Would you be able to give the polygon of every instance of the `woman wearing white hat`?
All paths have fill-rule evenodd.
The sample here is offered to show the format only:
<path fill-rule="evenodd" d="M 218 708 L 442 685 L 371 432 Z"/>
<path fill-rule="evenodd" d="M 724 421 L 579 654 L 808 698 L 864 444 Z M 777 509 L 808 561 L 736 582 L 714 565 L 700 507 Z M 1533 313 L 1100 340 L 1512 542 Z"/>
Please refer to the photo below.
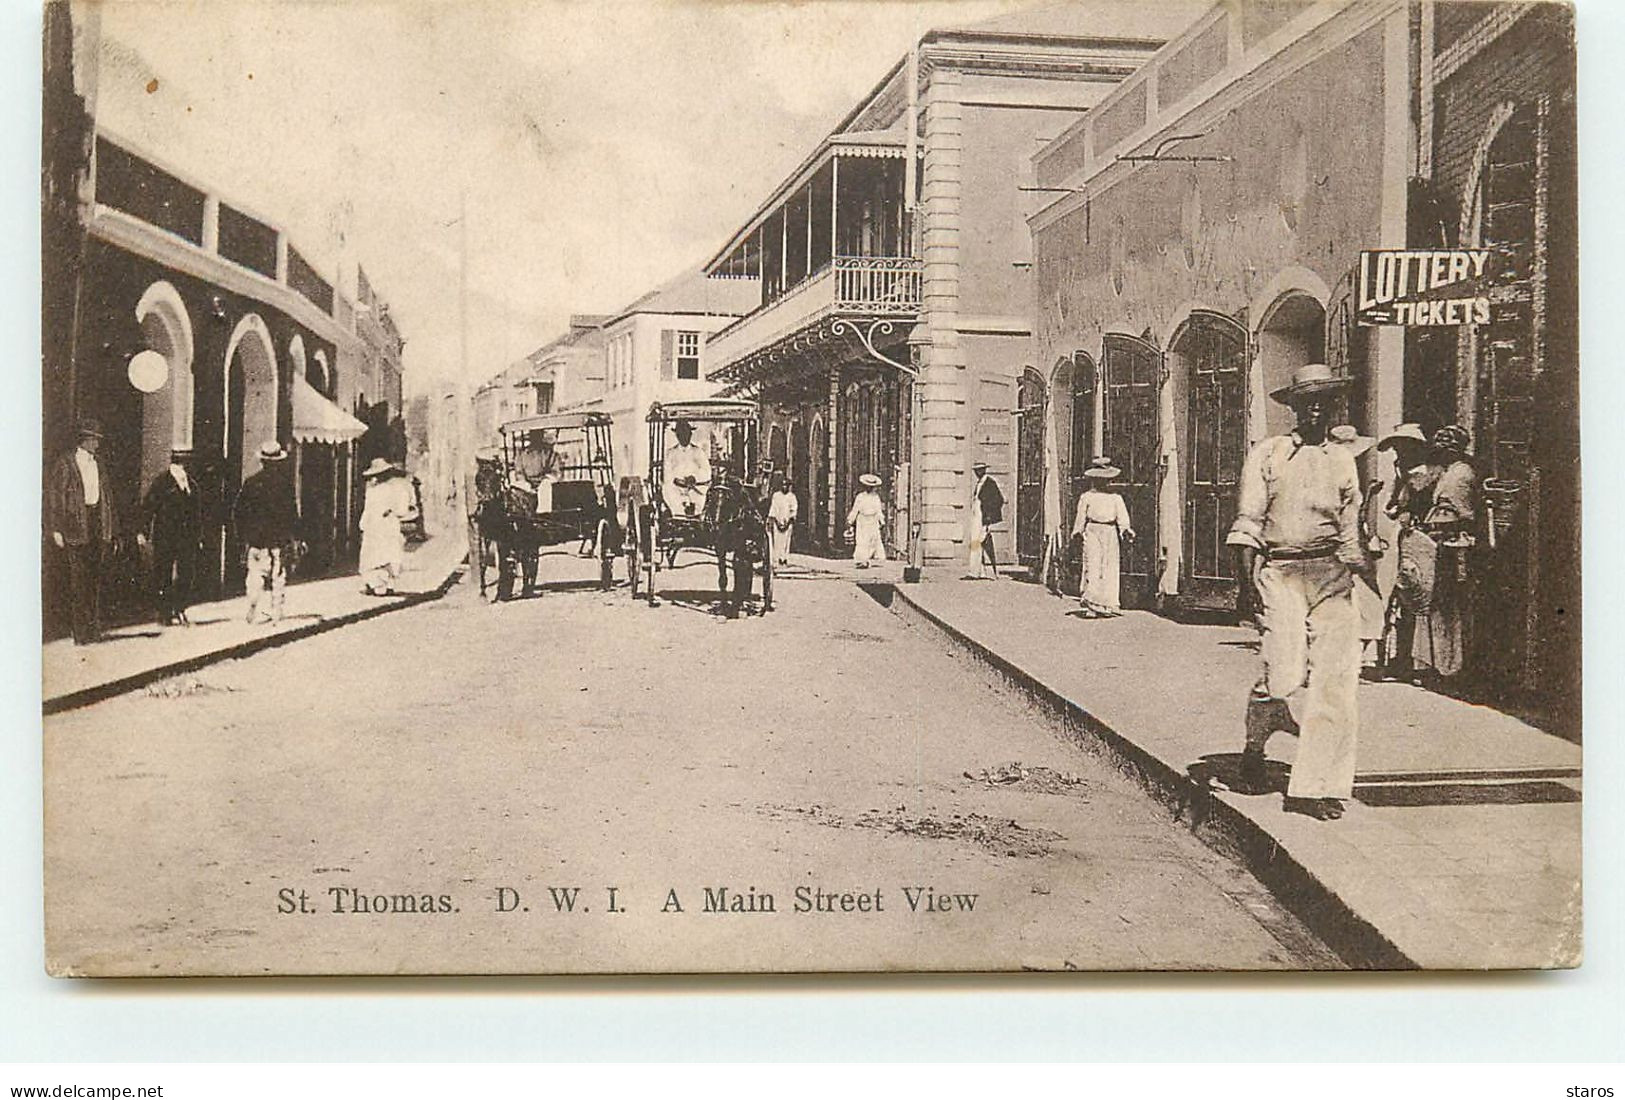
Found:
<path fill-rule="evenodd" d="M 1096 456 L 1083 472 L 1090 486 L 1079 498 L 1072 536 L 1082 542 L 1082 580 L 1080 588 L 1080 606 L 1085 618 L 1116 617 L 1121 615 L 1120 588 L 1121 540 L 1133 540 L 1135 536 L 1126 504 L 1122 497 L 1108 488 L 1110 481 L 1121 476 L 1122 471 L 1103 456 Z"/>
<path fill-rule="evenodd" d="M 862 490 L 855 497 L 847 518 L 848 535 L 854 542 L 853 558 L 858 568 L 867 569 L 871 561 L 886 561 L 887 557 L 882 537 L 884 505 L 878 491 L 882 479 L 872 473 L 865 473 L 858 478 Z"/>
<path fill-rule="evenodd" d="M 383 458 L 375 458 L 362 473 L 366 483 L 366 496 L 360 523 L 362 535 L 359 564 L 362 574 L 364 594 L 382 596 L 395 594 L 395 583 L 403 570 L 405 545 L 402 523 L 415 514 L 415 502 L 410 483 L 399 466 Z"/>

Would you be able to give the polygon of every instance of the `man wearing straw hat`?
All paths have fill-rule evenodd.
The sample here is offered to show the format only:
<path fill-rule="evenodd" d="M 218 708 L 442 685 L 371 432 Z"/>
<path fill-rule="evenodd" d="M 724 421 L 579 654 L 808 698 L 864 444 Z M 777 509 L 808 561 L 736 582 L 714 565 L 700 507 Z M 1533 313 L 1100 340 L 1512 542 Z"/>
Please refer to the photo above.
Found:
<path fill-rule="evenodd" d="M 1328 437 L 1334 402 L 1345 394 L 1351 382 L 1316 362 L 1296 369 L 1290 384 L 1274 391 L 1270 397 L 1293 408 L 1298 424 L 1290 434 L 1267 438 L 1250 451 L 1241 474 L 1237 515 L 1226 542 L 1239 548 L 1239 568 L 1256 595 L 1264 670 L 1248 697 L 1241 781 L 1254 789 L 1264 781 L 1266 742 L 1276 730 L 1299 731 L 1300 740 L 1283 808 L 1324 820 L 1339 818 L 1353 787 L 1357 730 L 1356 694 L 1360 663 L 1360 622 L 1353 595 L 1356 576 L 1375 582 L 1360 536 L 1361 493 L 1351 451 Z"/>
<path fill-rule="evenodd" d="M 284 613 L 287 557 L 297 538 L 299 512 L 292 479 L 287 467 L 288 452 L 275 441 L 267 441 L 259 447 L 260 470 L 246 480 L 238 494 L 234 511 L 238 534 L 246 548 L 246 579 L 247 608 L 245 618 L 248 623 L 281 621 Z M 264 619 L 259 616 L 260 602 L 268 591 L 270 595 L 270 611 Z"/>
<path fill-rule="evenodd" d="M 1004 497 L 996 481 L 990 476 L 988 464 L 982 460 L 972 464 L 973 484 L 970 506 L 970 564 L 976 567 L 975 579 L 981 579 L 990 574 L 994 580 L 999 577 L 992 527 L 1003 520 Z"/>
<path fill-rule="evenodd" d="M 141 527 L 137 537 L 144 546 L 150 543 L 153 555 L 153 593 L 160 625 L 190 625 L 187 615 L 195 574 L 195 565 L 201 546 L 202 509 L 191 469 L 193 451 L 186 447 L 176 447 L 171 451 L 168 469 L 155 478 L 141 504 Z"/>

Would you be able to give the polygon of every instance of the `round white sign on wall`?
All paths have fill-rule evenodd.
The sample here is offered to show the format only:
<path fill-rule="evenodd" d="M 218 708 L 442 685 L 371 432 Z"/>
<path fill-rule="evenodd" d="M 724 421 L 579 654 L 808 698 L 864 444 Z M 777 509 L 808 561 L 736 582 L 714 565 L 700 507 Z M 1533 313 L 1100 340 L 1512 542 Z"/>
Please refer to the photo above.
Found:
<path fill-rule="evenodd" d="M 167 381 L 169 370 L 166 358 L 158 352 L 149 349 L 141 352 L 132 357 L 128 366 L 128 376 L 131 383 L 139 392 L 152 393 L 162 388 Z"/>

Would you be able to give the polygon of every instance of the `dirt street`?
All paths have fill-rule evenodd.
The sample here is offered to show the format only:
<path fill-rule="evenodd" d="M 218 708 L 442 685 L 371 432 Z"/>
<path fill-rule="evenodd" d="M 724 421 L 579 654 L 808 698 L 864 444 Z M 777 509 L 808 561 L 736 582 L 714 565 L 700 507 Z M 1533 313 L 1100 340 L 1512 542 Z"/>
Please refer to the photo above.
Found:
<path fill-rule="evenodd" d="M 59 969 L 103 974 L 1098 968 L 1266 968 L 1336 966 L 1338 961 L 1246 874 L 1201 845 L 1133 784 L 1076 747 L 932 637 L 910 629 L 849 582 L 785 578 L 774 614 L 727 622 L 708 612 L 714 571 L 697 559 L 664 582 L 694 591 L 650 609 L 626 594 L 573 589 L 499 606 L 485 605 L 466 581 L 443 599 L 158 685 L 46 721 L 48 945 Z"/>

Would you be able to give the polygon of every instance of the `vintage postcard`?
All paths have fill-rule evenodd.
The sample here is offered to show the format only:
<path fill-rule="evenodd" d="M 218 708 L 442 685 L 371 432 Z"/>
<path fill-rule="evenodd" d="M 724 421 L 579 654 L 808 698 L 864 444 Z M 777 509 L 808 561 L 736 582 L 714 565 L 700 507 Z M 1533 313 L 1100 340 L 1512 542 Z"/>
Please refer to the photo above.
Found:
<path fill-rule="evenodd" d="M 1582 960 L 1576 13 L 1567 3 L 1453 0 L 736 2 L 50 0 L 44 7 L 42 621 L 47 969 L 56 976 L 1107 970 L 1534 969 Z"/>

